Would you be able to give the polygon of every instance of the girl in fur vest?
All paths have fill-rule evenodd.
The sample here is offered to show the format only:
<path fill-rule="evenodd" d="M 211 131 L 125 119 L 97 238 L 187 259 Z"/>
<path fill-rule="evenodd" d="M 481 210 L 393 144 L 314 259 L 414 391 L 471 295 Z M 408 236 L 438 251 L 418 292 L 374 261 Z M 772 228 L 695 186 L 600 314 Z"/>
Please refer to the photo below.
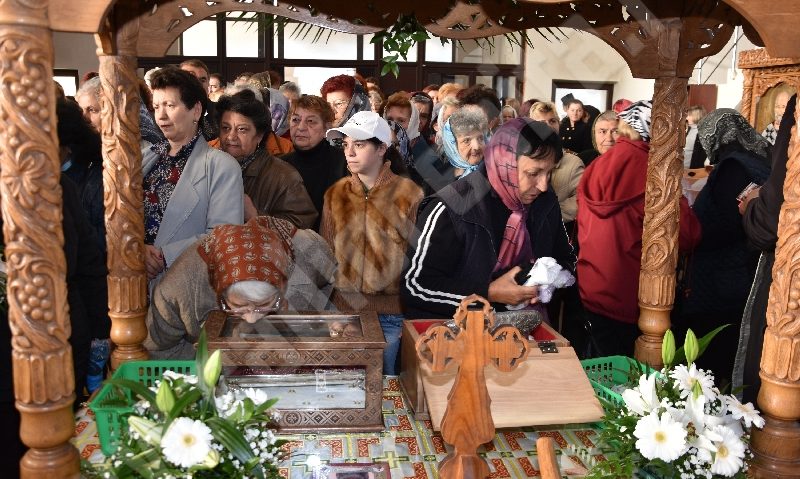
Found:
<path fill-rule="evenodd" d="M 403 318 L 399 296 L 399 280 L 409 237 L 414 226 L 417 205 L 423 196 L 422 191 L 413 181 L 397 175 L 391 171 L 387 152 L 396 153 L 388 147 L 392 142 L 391 128 L 386 121 L 374 112 L 358 112 L 350 118 L 344 126 L 327 131 L 327 139 L 341 139 L 350 175 L 337 181 L 325 192 L 321 229 L 321 234 L 330 245 L 339 264 L 333 298 L 334 306 L 343 311 L 376 311 L 387 343 L 384 353 L 383 374 L 393 375 L 397 373 L 395 366 L 399 349 Z"/>

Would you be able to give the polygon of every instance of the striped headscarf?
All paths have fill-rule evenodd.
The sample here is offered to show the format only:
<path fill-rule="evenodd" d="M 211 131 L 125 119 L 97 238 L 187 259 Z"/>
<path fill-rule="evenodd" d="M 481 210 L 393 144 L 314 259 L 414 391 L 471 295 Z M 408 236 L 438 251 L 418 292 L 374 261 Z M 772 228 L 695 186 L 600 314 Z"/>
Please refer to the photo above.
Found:
<path fill-rule="evenodd" d="M 650 132 L 652 104 L 650 100 L 643 100 L 635 102 L 619 113 L 619 119 L 624 121 L 634 129 L 646 143 L 650 141 Z"/>

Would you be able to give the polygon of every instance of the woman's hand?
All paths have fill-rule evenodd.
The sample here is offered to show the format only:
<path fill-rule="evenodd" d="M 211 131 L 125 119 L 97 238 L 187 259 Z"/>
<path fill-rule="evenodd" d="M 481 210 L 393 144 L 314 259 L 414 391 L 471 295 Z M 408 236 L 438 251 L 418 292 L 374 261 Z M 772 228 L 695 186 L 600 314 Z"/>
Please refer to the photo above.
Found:
<path fill-rule="evenodd" d="M 738 208 L 740 215 L 744 215 L 747 207 L 748 203 L 754 199 L 759 197 L 760 187 L 757 187 L 750 191 L 743 199 L 738 205 Z"/>
<path fill-rule="evenodd" d="M 490 283 L 488 291 L 488 301 L 512 305 L 524 303 L 534 304 L 538 302 L 538 286 L 522 286 L 516 283 L 514 276 L 522 270 L 519 266 L 516 266 Z"/>
<path fill-rule="evenodd" d="M 244 197 L 244 221 L 246 222 L 255 217 L 259 216 L 258 211 L 249 195 L 245 194 Z"/>
<path fill-rule="evenodd" d="M 148 279 L 153 279 L 165 269 L 165 261 L 161 249 L 152 245 L 145 245 L 145 263 Z"/>

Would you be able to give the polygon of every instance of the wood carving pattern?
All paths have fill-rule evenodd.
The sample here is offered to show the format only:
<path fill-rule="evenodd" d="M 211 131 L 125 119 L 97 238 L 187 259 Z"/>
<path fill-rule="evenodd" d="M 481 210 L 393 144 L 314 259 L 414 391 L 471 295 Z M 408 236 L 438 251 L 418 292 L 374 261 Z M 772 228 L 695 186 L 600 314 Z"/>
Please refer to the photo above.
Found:
<path fill-rule="evenodd" d="M 448 396 L 448 402 L 441 424 L 442 437 L 455 448 L 439 465 L 439 476 L 445 479 L 488 477 L 489 468 L 484 459 L 477 455 L 477 447 L 493 439 L 495 428 L 489 406 L 491 401 L 486 385 L 484 369 L 487 364 L 493 364 L 500 370 L 506 372 L 514 369 L 527 358 L 529 351 L 528 341 L 513 326 L 505 325 L 493 330 L 495 322 L 494 312 L 487 300 L 477 295 L 472 295 L 463 299 L 454 317 L 458 331 L 451 330 L 448 326 L 433 326 L 417 339 L 416 346 L 418 357 L 424 363 L 429 365 L 433 373 L 442 372 L 452 364 L 459 366 L 456 378 Z"/>
<path fill-rule="evenodd" d="M 655 10 L 651 10 L 642 2 L 631 1 L 615 2 L 574 1 L 570 3 L 498 2 L 431 2 L 423 0 L 410 0 L 398 8 L 393 2 L 369 3 L 365 6 L 348 2 L 280 2 L 276 4 L 269 2 L 235 3 L 235 8 L 223 1 L 187 0 L 180 2 L 173 0 L 159 3 L 155 9 L 143 16 L 138 48 L 139 56 L 161 56 L 181 33 L 205 17 L 229 10 L 259 12 L 281 16 L 350 33 L 372 33 L 391 26 L 400 13 L 413 12 L 418 20 L 433 34 L 454 39 L 480 38 L 533 28 L 558 36 L 554 31 L 561 27 L 580 29 L 604 39 L 627 60 L 635 76 L 642 78 L 655 78 L 681 72 L 681 76 L 690 76 L 697 59 L 716 53 L 724 46 L 736 25 L 742 23 L 740 15 L 725 2 L 687 2 L 685 7 L 661 4 L 652 5 Z"/>
<path fill-rule="evenodd" d="M 740 109 L 742 116 L 746 118 L 751 125 L 755 123 L 755 115 L 753 107 L 753 94 L 754 74 L 752 70 L 746 69 L 742 71 L 744 76 L 743 81 L 743 91 Z"/>
<path fill-rule="evenodd" d="M 738 58 L 738 68 L 743 69 L 747 69 L 771 67 L 782 65 L 792 65 L 800 63 L 800 58 L 776 58 L 770 56 L 766 49 L 760 48 L 762 49 L 747 50 L 740 52 Z"/>
<path fill-rule="evenodd" d="M 797 382 L 800 378 L 800 148 L 796 125 L 792 130 L 790 153 L 784 185 L 784 201 L 780 214 L 778 226 L 778 239 L 773 270 L 773 280 L 770 291 L 767 313 L 767 327 L 761 364 L 762 378 L 782 382 Z"/>
<path fill-rule="evenodd" d="M 136 69 L 135 44 L 138 32 L 137 11 L 126 2 L 118 2 L 106 29 L 97 35 L 102 92 L 101 99 L 101 113 L 104 168 L 104 199 L 109 273 L 108 278 L 110 315 L 112 322 L 111 339 L 117 346 L 112 356 L 112 368 L 126 361 L 148 359 L 142 344 L 147 334 L 145 319 L 147 308 L 147 281 L 143 257 L 144 224 L 143 219 L 142 162 L 139 136 L 139 112 L 140 102 Z M 126 22 L 126 16 L 134 19 Z"/>
<path fill-rule="evenodd" d="M 651 121 L 651 142 L 647 173 L 647 184 L 645 194 L 645 212 L 642 245 L 642 273 L 639 286 L 639 301 L 641 306 L 670 309 L 674 299 L 675 271 L 677 259 L 679 201 L 681 196 L 682 158 L 680 154 L 685 143 L 682 126 L 685 121 L 685 106 L 688 101 L 687 87 L 688 81 L 684 78 L 661 78 L 656 80 Z M 661 281 L 652 282 L 657 278 L 664 278 L 665 283 Z"/>
<path fill-rule="evenodd" d="M 688 100 L 688 79 L 671 77 L 656 79 L 651 120 L 651 140 L 646 182 L 642 244 L 642 258 L 639 285 L 639 299 L 640 311 L 639 326 L 643 334 L 636 342 L 635 355 L 638 359 L 655 367 L 661 367 L 661 343 L 664 332 L 670 327 L 669 312 L 673 306 L 676 282 L 675 275 L 678 251 L 679 220 L 683 158 L 685 111 Z"/>
<path fill-rule="evenodd" d="M 67 307 L 66 266 L 63 250 L 62 207 L 61 189 L 59 184 L 60 168 L 56 132 L 54 83 L 50 80 L 53 64 L 52 36 L 46 26 L 46 1 L 0 2 L 0 195 L 2 199 L 3 229 L 8 270 L 7 296 L 9 307 L 8 319 L 12 335 L 12 361 L 15 395 L 22 418 L 20 436 L 29 449 L 21 464 L 21 477 L 37 477 L 78 475 L 79 453 L 68 442 L 74 431 L 72 412 L 74 377 L 71 347 L 68 342 L 71 331 Z"/>

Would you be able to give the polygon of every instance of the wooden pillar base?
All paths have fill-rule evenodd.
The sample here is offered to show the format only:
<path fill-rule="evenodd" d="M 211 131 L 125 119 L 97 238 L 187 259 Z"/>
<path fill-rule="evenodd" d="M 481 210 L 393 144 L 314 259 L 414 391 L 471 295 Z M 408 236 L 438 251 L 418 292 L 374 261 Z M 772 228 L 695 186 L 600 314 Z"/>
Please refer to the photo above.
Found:
<path fill-rule="evenodd" d="M 760 430 L 754 429 L 751 438 L 751 446 L 754 456 L 751 462 L 748 477 L 768 479 L 800 478 L 800 424 L 796 421 L 787 421 L 774 418 L 765 414 L 766 426 Z"/>
<path fill-rule="evenodd" d="M 640 317 L 638 323 L 640 329 L 643 333 L 637 339 L 635 343 L 634 357 L 639 361 L 649 365 L 654 368 L 659 369 L 663 366 L 661 353 L 663 334 L 670 326 L 670 311 L 656 310 L 644 307 L 640 307 Z"/>
<path fill-rule="evenodd" d="M 74 429 L 73 403 L 75 395 L 71 395 L 61 401 L 45 406 L 39 405 L 35 406 L 17 401 L 16 406 L 21 413 L 21 438 L 25 444 L 31 447 L 23 457 L 20 463 L 20 477 L 24 479 L 39 479 L 45 477 L 49 479 L 62 478 L 78 478 L 80 473 L 80 457 L 78 451 L 69 441 Z"/>

